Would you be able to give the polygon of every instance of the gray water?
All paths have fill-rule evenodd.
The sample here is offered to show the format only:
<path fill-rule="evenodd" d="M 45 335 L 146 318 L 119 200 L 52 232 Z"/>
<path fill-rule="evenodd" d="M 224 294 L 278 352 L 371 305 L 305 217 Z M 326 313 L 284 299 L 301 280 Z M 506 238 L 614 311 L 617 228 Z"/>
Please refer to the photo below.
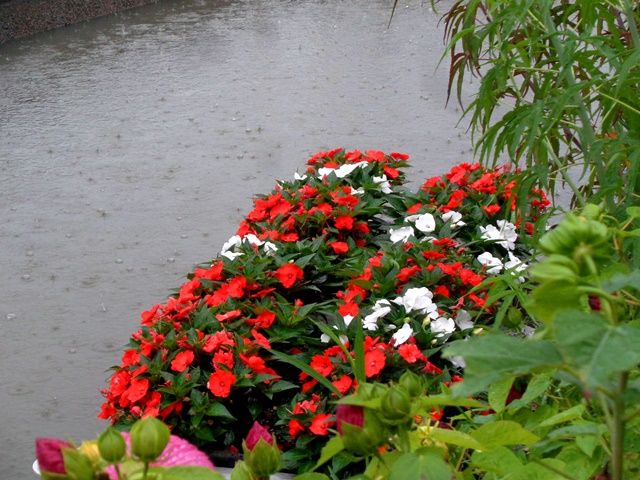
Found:
<path fill-rule="evenodd" d="M 455 162 L 471 159 L 470 142 L 463 128 L 456 126 L 460 114 L 453 103 L 445 110 L 446 62 L 436 71 L 442 48 L 442 30 L 427 1 L 414 0 L 400 3 L 391 27 L 386 30 L 392 0 L 341 1 L 248 1 L 171 0 L 0 46 L 0 480 L 30 480 L 34 436 L 93 438 L 105 425 L 96 418 L 109 366 L 119 362 L 122 347 L 137 327 L 140 311 L 163 300 L 194 264 L 213 257 L 250 207 L 252 194 L 270 191 L 276 178 L 289 178 L 314 151 L 337 146 L 404 151 L 412 155 L 414 181 L 442 172 Z"/>

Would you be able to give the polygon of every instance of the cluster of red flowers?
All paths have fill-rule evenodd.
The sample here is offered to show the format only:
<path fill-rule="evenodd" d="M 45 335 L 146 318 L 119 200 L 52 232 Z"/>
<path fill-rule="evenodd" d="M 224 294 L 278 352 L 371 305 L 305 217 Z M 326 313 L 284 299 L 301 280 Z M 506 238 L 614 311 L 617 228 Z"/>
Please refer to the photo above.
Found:
<path fill-rule="evenodd" d="M 273 428 L 288 448 L 297 449 L 312 458 L 334 421 L 332 400 L 358 388 L 351 361 L 355 355 L 355 326 L 360 322 L 366 330 L 363 348 L 365 380 L 392 381 L 408 368 L 444 382 L 457 381 L 457 370 L 438 359 L 438 348 L 449 336 L 463 334 L 449 329 L 451 321 L 461 323 L 460 311 L 483 316 L 481 322 L 490 322 L 481 292 L 469 290 L 487 278 L 486 266 L 475 259 L 478 251 L 490 250 L 497 254 L 500 235 L 479 250 L 478 228 L 505 214 L 513 215 L 515 177 L 504 170 L 485 170 L 476 165 L 461 164 L 443 178 L 429 179 L 416 195 L 397 188 L 403 184 L 407 155 L 396 153 L 346 151 L 339 149 L 311 156 L 306 172 L 289 182 L 280 182 L 271 194 L 254 199 L 254 207 L 234 235 L 223 247 L 218 258 L 194 270 L 183 285 L 166 301 L 142 313 L 140 326 L 110 380 L 99 417 L 127 425 L 142 415 L 160 416 L 179 435 L 214 449 L 237 446 L 255 419 Z M 290 354 L 333 384 L 332 394 L 313 377 L 281 359 L 275 352 Z M 535 191 L 534 217 L 525 219 L 532 222 L 544 206 L 544 193 Z M 343 345 L 328 345 L 329 338 L 319 324 L 336 332 Z"/>

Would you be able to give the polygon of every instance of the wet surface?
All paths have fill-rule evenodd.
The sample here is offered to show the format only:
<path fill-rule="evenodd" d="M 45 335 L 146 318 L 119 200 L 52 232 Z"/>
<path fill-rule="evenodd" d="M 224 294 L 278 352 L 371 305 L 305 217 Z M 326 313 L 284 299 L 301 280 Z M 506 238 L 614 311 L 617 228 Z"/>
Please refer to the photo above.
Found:
<path fill-rule="evenodd" d="M 445 110 L 446 66 L 434 71 L 442 49 L 441 32 L 428 2 L 401 2 L 390 29 L 386 30 L 392 1 L 169 1 L 0 46 L 0 439 L 0 478 L 10 480 L 30 479 L 34 436 L 88 438 L 104 427 L 95 419 L 108 368 L 117 362 L 130 333 L 136 329 L 140 311 L 164 299 L 194 264 L 213 257 L 249 208 L 252 194 L 270 191 L 276 178 L 289 178 L 315 150 L 337 146 L 406 151 L 411 154 L 415 181 L 441 172 L 457 161 L 470 159 L 470 143 L 463 129 L 456 127 L 459 113 L 452 104 Z"/>

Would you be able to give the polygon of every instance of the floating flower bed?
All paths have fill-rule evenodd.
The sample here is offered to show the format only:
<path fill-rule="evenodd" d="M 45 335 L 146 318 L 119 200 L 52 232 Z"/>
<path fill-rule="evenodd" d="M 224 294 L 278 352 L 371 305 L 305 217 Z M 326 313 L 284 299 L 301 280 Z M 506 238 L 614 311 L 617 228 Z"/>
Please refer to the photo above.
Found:
<path fill-rule="evenodd" d="M 313 155 L 304 174 L 296 173 L 292 181 L 281 181 L 270 194 L 255 198 L 253 208 L 216 258 L 197 267 L 167 300 L 142 313 L 140 325 L 111 376 L 99 417 L 126 427 L 145 415 L 159 417 L 171 427 L 172 432 L 206 449 L 237 453 L 246 434 L 256 419 L 274 433 L 284 452 L 284 467 L 302 472 L 315 464 L 336 420 L 336 400 L 355 392 L 362 382 L 397 382 L 404 372 L 411 371 L 426 381 L 427 393 L 436 394 L 462 378 L 464 363 L 462 358 L 443 359 L 439 352 L 448 341 L 467 337 L 507 315 L 497 299 L 487 297 L 487 287 L 496 275 L 511 275 L 516 281 L 525 274 L 529 257 L 529 239 L 549 203 L 541 190 L 526 190 L 517 182 L 518 174 L 506 168 L 486 169 L 477 164 L 458 164 L 445 175 L 427 179 L 415 193 L 404 187 L 408 155 L 370 150 L 363 153 L 338 149 Z M 447 412 L 436 405 L 430 413 L 432 421 L 447 422 Z M 528 211 L 524 219 L 515 212 Z"/>

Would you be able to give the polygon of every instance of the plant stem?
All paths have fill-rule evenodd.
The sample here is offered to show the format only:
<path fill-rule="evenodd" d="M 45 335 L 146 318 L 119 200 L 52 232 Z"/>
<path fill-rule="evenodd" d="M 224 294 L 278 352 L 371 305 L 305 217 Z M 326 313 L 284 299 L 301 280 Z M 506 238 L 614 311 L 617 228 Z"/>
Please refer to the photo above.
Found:
<path fill-rule="evenodd" d="M 625 403 L 623 395 L 626 389 L 629 373 L 625 370 L 620 376 L 618 393 L 613 400 L 613 426 L 611 446 L 612 451 L 611 468 L 611 480 L 623 480 L 624 445 L 625 409 Z"/>
<path fill-rule="evenodd" d="M 148 471 L 149 467 L 149 462 L 144 462 L 143 476 L 142 480 L 147 480 Z"/>

